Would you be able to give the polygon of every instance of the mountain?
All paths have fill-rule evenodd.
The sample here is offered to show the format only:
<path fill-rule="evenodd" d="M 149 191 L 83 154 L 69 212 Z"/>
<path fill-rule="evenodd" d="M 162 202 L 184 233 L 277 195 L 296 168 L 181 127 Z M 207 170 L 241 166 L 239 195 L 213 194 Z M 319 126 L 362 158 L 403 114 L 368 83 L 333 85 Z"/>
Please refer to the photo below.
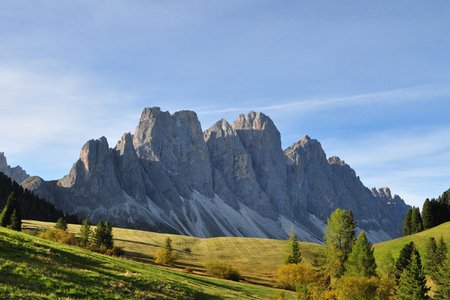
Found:
<path fill-rule="evenodd" d="M 29 177 L 31 177 L 20 167 L 21 166 L 11 167 L 7 164 L 7 160 L 3 152 L 0 152 L 0 172 L 11 178 L 18 183 L 22 182 Z"/>
<path fill-rule="evenodd" d="M 195 112 L 181 111 L 170 114 L 156 107 L 144 109 L 134 134 L 126 133 L 114 148 L 110 148 L 106 138 L 88 141 L 81 149 L 80 158 L 73 166 L 69 174 L 60 180 L 47 182 L 38 177 L 31 177 L 23 182 L 23 186 L 54 203 L 60 209 L 95 222 L 101 219 L 108 219 L 116 226 L 135 228 L 205 237 L 218 236 L 244 236 L 278 238 L 285 238 L 290 228 L 295 227 L 301 240 L 321 242 L 326 220 L 330 213 L 338 207 L 352 210 L 360 228 L 366 231 L 372 242 L 386 240 L 401 235 L 402 220 L 409 208 L 400 197 L 391 195 L 389 189 L 370 190 L 363 185 L 353 169 L 337 157 L 327 158 L 319 142 L 306 136 L 283 151 L 281 144 L 280 133 L 270 118 L 262 113 L 251 112 L 246 115 L 242 114 L 231 124 L 222 119 L 203 132 Z"/>

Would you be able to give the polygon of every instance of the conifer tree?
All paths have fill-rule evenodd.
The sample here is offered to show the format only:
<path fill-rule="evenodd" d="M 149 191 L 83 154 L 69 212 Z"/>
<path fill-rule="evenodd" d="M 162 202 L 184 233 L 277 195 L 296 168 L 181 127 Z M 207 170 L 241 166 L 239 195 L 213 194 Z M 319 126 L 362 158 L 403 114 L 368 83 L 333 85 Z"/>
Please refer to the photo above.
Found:
<path fill-rule="evenodd" d="M 344 274 L 345 268 L 345 263 L 351 250 L 353 244 L 355 240 L 355 229 L 356 225 L 354 221 L 352 212 L 341 209 L 336 209 L 329 217 L 325 231 L 325 244 L 326 268 L 330 276 L 338 278 Z"/>
<path fill-rule="evenodd" d="M 360 234 L 353 245 L 352 250 L 348 257 L 345 267 L 345 274 L 350 276 L 365 277 L 376 276 L 376 264 L 373 252 L 374 251 L 372 245 L 368 240 L 363 230 Z"/>
<path fill-rule="evenodd" d="M 112 249 L 113 247 L 113 241 L 112 228 L 111 224 L 107 221 L 101 220 L 97 225 L 97 226 L 94 232 L 94 237 L 95 245 L 99 247 L 104 247 L 108 249 Z"/>
<path fill-rule="evenodd" d="M 440 264 L 439 263 L 439 259 L 438 246 L 434 237 L 432 237 L 427 241 L 426 246 L 425 256 L 424 258 L 425 268 L 428 274 L 434 279 Z"/>
<path fill-rule="evenodd" d="M 405 217 L 403 227 L 403 232 L 404 236 L 410 235 L 412 232 L 412 209 L 409 209 Z"/>
<path fill-rule="evenodd" d="M 66 220 L 62 217 L 58 219 L 54 227 L 57 229 L 58 229 L 62 230 L 67 231 L 68 227 Z"/>
<path fill-rule="evenodd" d="M 399 281 L 399 285 L 397 291 L 397 300 L 419 300 L 430 299 L 427 295 L 429 289 L 426 285 L 426 279 L 425 274 L 422 267 L 420 257 L 420 255 L 417 251 L 412 254 L 410 262 L 402 274 Z"/>
<path fill-rule="evenodd" d="M 92 233 L 92 230 L 90 225 L 87 219 L 85 219 L 84 221 L 83 219 L 82 225 L 80 229 L 80 244 L 82 247 L 86 247 L 89 245 Z"/>
<path fill-rule="evenodd" d="M 423 228 L 426 229 L 432 228 L 433 226 L 434 221 L 433 220 L 432 210 L 430 202 L 431 201 L 427 198 L 424 203 L 422 209 L 422 216 Z"/>
<path fill-rule="evenodd" d="M 447 256 L 447 258 L 439 269 L 436 275 L 436 278 L 434 279 L 433 280 L 437 286 L 437 288 L 434 294 L 433 299 L 438 300 L 446 300 L 450 299 L 450 256 Z"/>
<path fill-rule="evenodd" d="M 412 254 L 418 252 L 413 242 L 411 240 L 411 242 L 407 244 L 401 249 L 399 257 L 396 262 L 395 265 L 396 270 L 395 275 L 397 283 L 398 282 L 400 278 L 400 277 L 404 270 L 409 264 L 411 260 Z"/>
<path fill-rule="evenodd" d="M 396 270 L 395 264 L 395 260 L 391 252 L 389 250 L 381 259 L 380 264 L 377 269 L 380 276 L 383 276 L 389 278 L 395 278 Z"/>
<path fill-rule="evenodd" d="M 289 246 L 288 253 L 287 257 L 285 261 L 285 264 L 296 264 L 300 263 L 302 259 L 301 255 L 300 246 L 299 244 L 297 235 L 294 229 L 290 231 L 288 242 L 289 240 Z"/>
<path fill-rule="evenodd" d="M 17 231 L 21 231 L 22 226 L 22 222 L 20 214 L 20 212 L 19 212 L 15 209 L 11 217 L 11 223 L 8 227 L 12 229 Z"/>
<path fill-rule="evenodd" d="M 448 249 L 447 250 L 447 245 L 444 240 L 443 236 L 441 236 L 440 239 L 439 244 L 437 250 L 438 255 L 437 260 L 439 264 L 443 264 L 446 258 Z"/>
<path fill-rule="evenodd" d="M 16 196 L 14 192 L 13 192 L 9 194 L 9 195 L 5 206 L 0 214 L 0 225 L 4 227 L 9 227 L 12 229 L 20 231 L 21 229 L 21 212 Z"/>
<path fill-rule="evenodd" d="M 411 233 L 415 233 L 423 231 L 423 227 L 422 220 L 419 208 L 418 207 L 414 207 L 412 210 L 411 221 Z"/>

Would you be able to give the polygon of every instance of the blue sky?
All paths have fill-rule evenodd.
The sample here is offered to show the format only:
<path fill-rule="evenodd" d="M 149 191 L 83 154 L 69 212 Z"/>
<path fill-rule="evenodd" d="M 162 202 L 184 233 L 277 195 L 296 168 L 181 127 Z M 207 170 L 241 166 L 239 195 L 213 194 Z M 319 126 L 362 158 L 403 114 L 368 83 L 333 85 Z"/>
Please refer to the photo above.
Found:
<path fill-rule="evenodd" d="M 204 130 L 223 116 L 232 122 L 240 112 L 262 111 L 271 116 L 281 132 L 284 148 L 306 134 L 320 141 L 328 156 L 337 155 L 350 164 L 367 187 L 388 186 L 412 205 L 421 205 L 425 197 L 436 197 L 450 186 L 450 38 L 450 1 L 140 1 L 0 1 L 0 147 L 12 165 L 20 164 L 30 173 L 48 179 L 61 178 L 78 158 L 80 148 L 88 139 L 106 136 L 112 147 L 124 132 L 133 131 L 143 107 L 157 106 L 170 111 L 188 109 L 197 111 Z"/>

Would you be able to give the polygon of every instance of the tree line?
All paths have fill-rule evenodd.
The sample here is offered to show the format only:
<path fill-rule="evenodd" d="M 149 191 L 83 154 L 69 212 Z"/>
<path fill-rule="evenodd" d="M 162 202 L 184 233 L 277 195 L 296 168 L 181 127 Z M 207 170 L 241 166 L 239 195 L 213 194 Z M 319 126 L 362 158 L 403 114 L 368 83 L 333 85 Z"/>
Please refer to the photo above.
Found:
<path fill-rule="evenodd" d="M 429 289 L 426 284 L 426 274 L 431 277 L 437 288 L 433 299 L 449 299 L 450 295 L 450 257 L 447 253 L 447 246 L 442 236 L 438 243 L 434 238 L 430 238 L 427 242 L 423 266 L 421 255 L 412 241 L 404 246 L 396 260 L 390 252 L 379 261 L 379 265 L 375 262 L 374 250 L 364 231 L 356 235 L 356 225 L 351 211 L 337 209 L 329 217 L 324 237 L 324 247 L 312 264 L 303 262 L 299 244 L 296 236 L 290 233 L 288 251 L 284 265 L 279 267 L 277 274 L 280 287 L 297 291 L 298 299 L 397 299 L 419 300 L 430 299 L 428 295 Z"/>
<path fill-rule="evenodd" d="M 442 194 L 438 199 L 431 199 L 431 200 L 427 198 L 424 202 L 421 213 L 418 207 L 414 207 L 409 210 L 408 211 L 404 219 L 403 229 L 403 233 L 405 236 L 426 230 L 434 227 L 446 222 L 450 221 L 450 189 Z"/>
<path fill-rule="evenodd" d="M 28 190 L 21 187 L 20 185 L 4 174 L 0 172 L 0 208 L 4 207 L 10 194 L 14 193 L 17 202 L 21 209 L 21 217 L 24 219 L 29 219 L 42 221 L 55 222 L 58 218 L 63 217 L 72 223 L 78 223 L 78 219 L 74 216 L 70 215 L 66 215 L 60 210 L 56 209 L 54 205 L 43 199 L 35 195 Z"/>

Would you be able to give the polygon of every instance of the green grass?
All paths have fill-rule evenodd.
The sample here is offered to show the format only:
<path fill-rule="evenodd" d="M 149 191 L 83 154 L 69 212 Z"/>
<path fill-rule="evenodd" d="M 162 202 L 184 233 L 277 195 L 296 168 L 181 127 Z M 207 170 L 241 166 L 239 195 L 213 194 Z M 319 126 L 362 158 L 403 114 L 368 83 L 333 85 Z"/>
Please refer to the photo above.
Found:
<path fill-rule="evenodd" d="M 68 298 L 111 299 L 271 299 L 281 291 L 267 287 L 209 278 L 161 268 L 131 260 L 111 257 L 91 252 L 77 247 L 60 244 L 0 227 L 0 299 L 19 298 L 45 299 Z M 287 294 L 293 299 L 292 293 Z"/>
<path fill-rule="evenodd" d="M 374 253 L 375 257 L 378 261 L 389 252 L 390 252 L 396 260 L 401 250 L 405 245 L 411 241 L 413 241 L 420 253 L 423 260 L 425 252 L 426 243 L 430 237 L 434 237 L 438 241 L 440 238 L 442 236 L 447 244 L 450 245 L 450 221 L 430 229 L 411 235 L 376 244 L 374 246 Z"/>
<path fill-rule="evenodd" d="M 113 232 L 116 245 L 124 247 L 127 257 L 144 262 L 153 263 L 153 257 L 156 251 L 164 246 L 165 239 L 169 236 L 172 240 L 174 248 L 179 257 L 177 265 L 180 268 L 190 268 L 199 274 L 205 274 L 205 264 L 210 261 L 219 260 L 230 264 L 240 272 L 248 282 L 269 285 L 275 284 L 274 273 L 278 266 L 283 263 L 286 253 L 287 242 L 283 240 L 252 238 L 230 237 L 208 238 L 197 238 L 186 236 L 167 234 L 163 234 L 145 231 L 119 228 L 114 228 Z M 306 261 L 312 261 L 314 253 L 322 246 L 317 244 L 302 242 L 300 246 L 303 257 Z M 24 221 L 24 228 L 44 228 L 53 227 L 54 223 L 31 221 Z M 79 233 L 80 225 L 69 225 L 69 232 Z M 184 251 L 189 248 L 190 252 Z"/>

